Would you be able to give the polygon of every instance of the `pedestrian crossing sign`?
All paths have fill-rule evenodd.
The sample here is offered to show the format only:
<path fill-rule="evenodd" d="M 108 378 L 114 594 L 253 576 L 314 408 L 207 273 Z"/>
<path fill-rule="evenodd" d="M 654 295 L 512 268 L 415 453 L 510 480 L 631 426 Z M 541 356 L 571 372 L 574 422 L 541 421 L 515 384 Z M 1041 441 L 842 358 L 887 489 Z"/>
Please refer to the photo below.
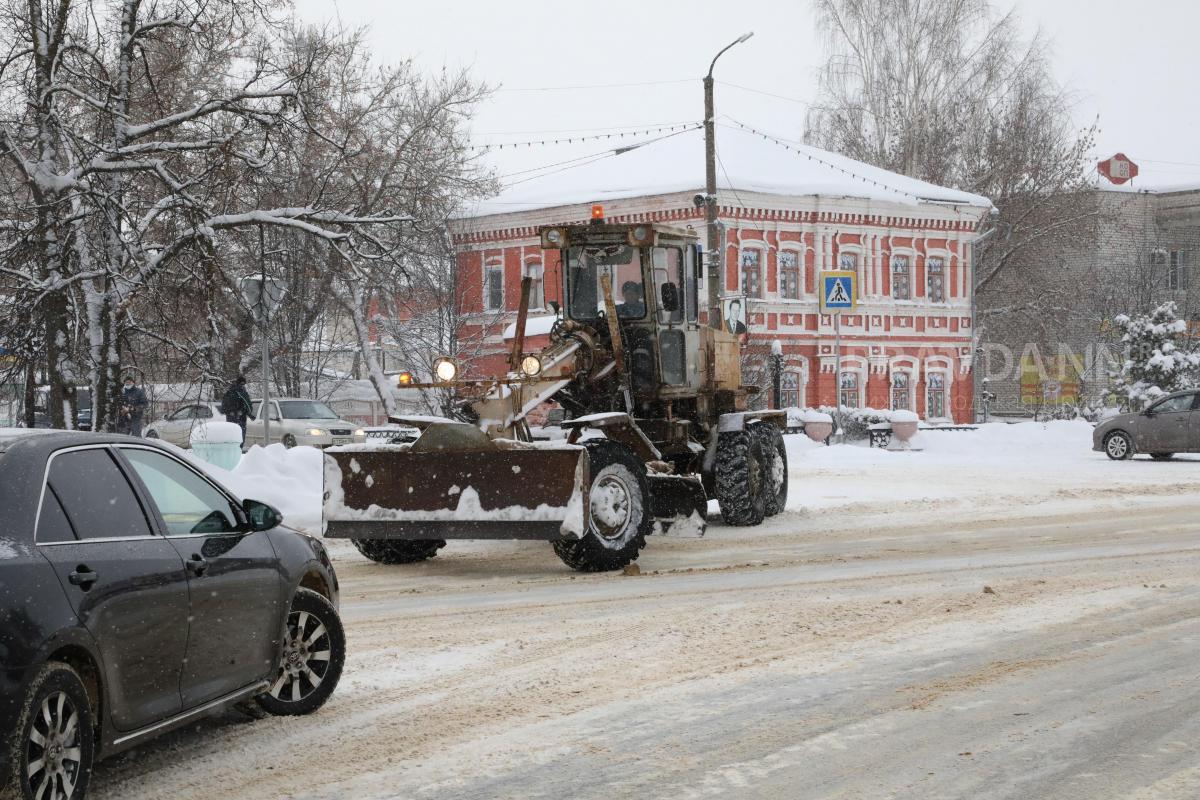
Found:
<path fill-rule="evenodd" d="M 820 308 L 822 313 L 833 314 L 854 310 L 856 306 L 856 282 L 857 274 L 853 271 L 822 271 L 820 275 Z"/>

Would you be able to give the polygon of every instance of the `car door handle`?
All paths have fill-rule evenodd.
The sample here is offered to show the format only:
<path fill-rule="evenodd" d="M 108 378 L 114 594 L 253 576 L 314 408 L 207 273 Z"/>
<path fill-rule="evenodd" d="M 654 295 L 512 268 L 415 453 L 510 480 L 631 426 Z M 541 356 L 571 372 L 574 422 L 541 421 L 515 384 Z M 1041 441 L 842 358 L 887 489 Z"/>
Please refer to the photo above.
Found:
<path fill-rule="evenodd" d="M 198 577 L 202 576 L 208 568 L 208 561 L 197 554 L 193 554 L 191 558 L 186 563 L 188 571 Z"/>
<path fill-rule="evenodd" d="M 69 574 L 69 582 L 73 585 L 78 586 L 85 591 L 89 590 L 98 580 L 98 574 L 92 571 L 85 565 L 78 565 L 74 571 Z"/>

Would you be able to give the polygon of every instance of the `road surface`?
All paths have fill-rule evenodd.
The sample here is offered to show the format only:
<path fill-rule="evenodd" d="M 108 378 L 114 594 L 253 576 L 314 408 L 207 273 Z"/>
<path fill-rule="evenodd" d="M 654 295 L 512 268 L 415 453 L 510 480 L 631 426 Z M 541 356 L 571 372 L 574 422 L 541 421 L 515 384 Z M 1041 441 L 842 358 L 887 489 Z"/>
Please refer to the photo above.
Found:
<path fill-rule="evenodd" d="M 96 798 L 607 798 L 1200 798 L 1200 498 L 1168 488 L 1133 498 L 1102 489 L 1027 506 L 1018 499 L 972 510 L 919 507 L 839 517 L 790 511 L 760 529 L 711 528 L 705 539 L 652 539 L 640 562 L 640 576 L 568 573 L 544 543 L 453 544 L 428 564 L 380 567 L 335 543 L 350 653 L 342 683 L 326 708 L 308 718 L 252 720 L 233 711 L 98 765 L 93 784 Z"/>

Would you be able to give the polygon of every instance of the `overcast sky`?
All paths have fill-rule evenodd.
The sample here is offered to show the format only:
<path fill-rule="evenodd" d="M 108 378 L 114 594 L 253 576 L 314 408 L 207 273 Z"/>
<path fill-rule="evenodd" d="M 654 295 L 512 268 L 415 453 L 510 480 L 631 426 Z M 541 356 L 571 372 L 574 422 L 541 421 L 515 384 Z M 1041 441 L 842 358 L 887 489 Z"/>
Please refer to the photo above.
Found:
<path fill-rule="evenodd" d="M 701 77 L 716 51 L 745 31 L 754 30 L 756 36 L 726 53 L 717 64 L 716 106 L 720 114 L 789 138 L 801 136 L 806 105 L 816 97 L 816 71 L 822 59 L 822 43 L 813 28 L 809 2 L 685 0 L 610 0 L 592 5 L 576 0 L 455 0 L 381 3 L 369 0 L 296 0 L 298 14 L 308 20 L 340 19 L 346 25 L 370 25 L 376 56 L 385 63 L 412 57 L 424 70 L 467 67 L 498 91 L 480 110 L 472 128 L 479 143 L 510 142 L 699 121 L 702 115 Z M 1058 79 L 1076 92 L 1075 116 L 1081 127 L 1099 115 L 1098 158 L 1122 151 L 1140 164 L 1143 185 L 1200 180 L 1200 105 L 1191 84 L 1200 73 L 1200 49 L 1193 41 L 1200 24 L 1200 3 L 1172 0 L 1017 0 L 1017 9 L 1030 32 L 1040 26 L 1052 40 Z M 499 159 L 503 171 L 550 163 L 576 155 L 576 148 L 539 147 Z"/>

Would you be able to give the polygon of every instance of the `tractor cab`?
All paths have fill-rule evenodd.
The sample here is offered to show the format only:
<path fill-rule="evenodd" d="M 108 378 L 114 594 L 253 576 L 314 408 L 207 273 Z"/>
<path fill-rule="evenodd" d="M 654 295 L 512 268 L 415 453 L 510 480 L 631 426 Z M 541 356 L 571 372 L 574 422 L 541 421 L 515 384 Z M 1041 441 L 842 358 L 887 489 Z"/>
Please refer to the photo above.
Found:
<path fill-rule="evenodd" d="M 670 397 L 674 392 L 691 395 L 699 388 L 701 339 L 698 288 L 701 278 L 701 252 L 697 236 L 692 232 L 645 223 L 615 224 L 594 221 L 591 225 L 558 226 L 541 229 L 542 247 L 560 250 L 564 284 L 564 317 L 605 335 L 618 330 L 634 397 L 640 400 Z"/>

